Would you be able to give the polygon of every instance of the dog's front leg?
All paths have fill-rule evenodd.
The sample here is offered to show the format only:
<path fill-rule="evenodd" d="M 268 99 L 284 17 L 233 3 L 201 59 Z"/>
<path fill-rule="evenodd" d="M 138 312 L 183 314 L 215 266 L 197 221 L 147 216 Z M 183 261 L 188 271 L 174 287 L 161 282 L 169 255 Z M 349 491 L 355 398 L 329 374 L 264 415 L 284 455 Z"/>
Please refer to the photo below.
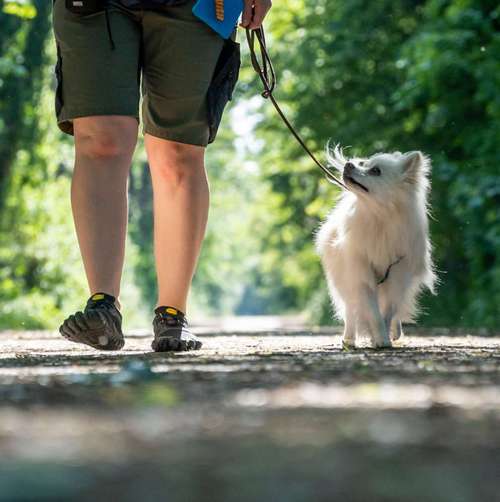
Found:
<path fill-rule="evenodd" d="M 403 334 L 402 328 L 401 317 L 404 313 L 404 308 L 407 301 L 408 290 L 411 284 L 411 275 L 405 266 L 406 264 L 404 261 L 391 269 L 389 278 L 386 282 L 379 286 L 378 292 L 379 296 L 380 307 L 390 331 L 390 336 L 393 341 L 400 339 Z"/>
<path fill-rule="evenodd" d="M 389 311 L 382 309 L 383 315 L 387 329 L 389 330 L 389 335 L 391 340 L 394 341 L 398 340 L 403 334 L 402 329 L 402 324 L 400 320 L 396 317 L 394 317 L 394 311 L 390 309 Z"/>
<path fill-rule="evenodd" d="M 392 340 L 395 341 L 399 340 L 403 335 L 402 324 L 400 320 L 398 319 L 393 319 L 391 327 L 391 331 L 390 335 Z"/>
<path fill-rule="evenodd" d="M 344 322 L 344 332 L 343 336 L 342 343 L 343 348 L 347 349 L 351 349 L 355 348 L 356 328 L 356 316 L 354 311 L 352 311 L 350 307 L 346 307 Z"/>
<path fill-rule="evenodd" d="M 385 295 L 379 289 L 379 304 L 381 312 L 385 322 L 386 327 L 389 331 L 390 340 L 395 341 L 401 337 L 402 333 L 401 321 L 395 315 L 395 309 L 393 305 L 387 302 L 387 296 Z"/>
<path fill-rule="evenodd" d="M 368 333 L 375 348 L 383 348 L 392 346 L 389 334 L 389 329 L 380 311 L 378 302 L 377 291 L 375 288 L 365 285 L 360 289 L 358 307 L 357 311 L 358 329 Z"/>

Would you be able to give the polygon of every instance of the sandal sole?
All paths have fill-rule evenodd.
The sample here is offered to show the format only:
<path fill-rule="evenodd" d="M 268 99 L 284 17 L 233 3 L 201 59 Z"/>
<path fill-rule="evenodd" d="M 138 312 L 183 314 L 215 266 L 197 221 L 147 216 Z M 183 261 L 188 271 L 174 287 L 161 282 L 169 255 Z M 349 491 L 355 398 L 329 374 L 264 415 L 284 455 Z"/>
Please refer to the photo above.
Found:
<path fill-rule="evenodd" d="M 169 337 L 161 337 L 154 340 L 151 345 L 153 351 L 158 352 L 180 352 L 194 350 L 199 350 L 202 346 L 202 342 L 198 340 L 180 340 L 175 338 Z"/>

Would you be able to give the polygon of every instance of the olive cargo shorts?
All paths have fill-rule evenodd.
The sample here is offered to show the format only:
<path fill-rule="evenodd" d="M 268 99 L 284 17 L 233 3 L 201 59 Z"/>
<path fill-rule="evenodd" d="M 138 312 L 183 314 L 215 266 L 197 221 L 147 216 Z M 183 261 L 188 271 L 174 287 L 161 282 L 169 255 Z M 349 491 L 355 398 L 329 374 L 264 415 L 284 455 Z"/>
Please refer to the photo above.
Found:
<path fill-rule="evenodd" d="M 55 105 L 58 124 L 63 133 L 74 134 L 72 119 L 79 117 L 102 115 L 122 115 L 135 116 L 139 122 L 139 104 L 142 90 L 142 110 L 143 132 L 158 137 L 184 143 L 205 146 L 214 140 L 226 104 L 231 97 L 239 75 L 240 57 L 239 45 L 236 41 L 236 27 L 231 38 L 227 41 L 191 13 L 195 0 L 187 0 L 180 5 L 151 10 L 132 10 L 124 7 L 115 0 L 110 0 L 108 13 L 109 31 L 105 11 L 83 15 L 66 10 L 65 0 L 55 0 L 53 10 L 53 26 L 58 56 L 55 70 L 57 81 Z"/>

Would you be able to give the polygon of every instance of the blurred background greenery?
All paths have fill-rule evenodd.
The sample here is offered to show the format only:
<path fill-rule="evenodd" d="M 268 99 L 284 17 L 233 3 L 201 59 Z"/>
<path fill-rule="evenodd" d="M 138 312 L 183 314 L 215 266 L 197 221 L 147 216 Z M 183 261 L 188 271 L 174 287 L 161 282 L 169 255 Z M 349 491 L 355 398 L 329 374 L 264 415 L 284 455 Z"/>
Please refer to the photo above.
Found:
<path fill-rule="evenodd" d="M 384 150 L 421 150 L 432 156 L 432 235 L 440 282 L 437 298 L 424 294 L 422 324 L 498 327 L 500 296 L 500 56 L 500 8 L 497 1 L 463 0 L 380 0 L 376 2 L 357 0 L 291 0 L 275 3 L 266 21 L 268 43 L 278 75 L 277 97 L 312 149 L 321 156 L 329 139 L 351 147 L 348 152 L 365 155 Z M 259 96 L 260 85 L 250 65 L 243 31 L 239 31 L 243 63 L 238 90 L 226 112 L 216 143 L 206 150 L 212 198 L 207 236 L 193 284 L 189 312 L 198 315 L 305 313 L 313 323 L 332 324 L 325 281 L 311 240 L 314 231 L 333 205 L 337 193 L 295 143 L 270 104 Z M 53 112 L 55 50 L 50 21 L 52 1 L 46 0 L 0 0 L 0 328 L 55 328 L 69 312 L 82 307 L 88 293 L 71 214 L 70 191 L 73 157 L 72 139 L 58 131 Z M 156 289 L 152 242 L 152 203 L 149 171 L 140 139 L 130 177 L 130 211 L 126 261 L 121 298 L 128 327 L 144 327 L 150 320 Z"/>

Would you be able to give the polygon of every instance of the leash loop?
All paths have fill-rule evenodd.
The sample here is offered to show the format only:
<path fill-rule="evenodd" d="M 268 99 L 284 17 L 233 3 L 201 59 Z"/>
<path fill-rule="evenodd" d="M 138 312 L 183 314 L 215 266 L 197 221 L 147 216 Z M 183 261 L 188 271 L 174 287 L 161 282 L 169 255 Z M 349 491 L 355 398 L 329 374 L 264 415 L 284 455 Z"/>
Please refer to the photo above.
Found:
<path fill-rule="evenodd" d="M 319 162 L 292 125 L 286 117 L 274 97 L 273 92 L 276 88 L 277 82 L 275 71 L 267 49 L 263 26 L 253 30 L 246 28 L 246 36 L 248 45 L 250 52 L 251 62 L 255 71 L 259 76 L 265 90 L 261 93 L 262 97 L 270 100 L 281 118 L 292 134 L 304 150 L 324 173 L 329 182 L 337 185 L 346 190 L 348 190 L 345 184 L 334 175 L 332 171 Z M 261 63 L 259 61 L 255 48 L 255 38 L 258 42 L 260 51 Z"/>

